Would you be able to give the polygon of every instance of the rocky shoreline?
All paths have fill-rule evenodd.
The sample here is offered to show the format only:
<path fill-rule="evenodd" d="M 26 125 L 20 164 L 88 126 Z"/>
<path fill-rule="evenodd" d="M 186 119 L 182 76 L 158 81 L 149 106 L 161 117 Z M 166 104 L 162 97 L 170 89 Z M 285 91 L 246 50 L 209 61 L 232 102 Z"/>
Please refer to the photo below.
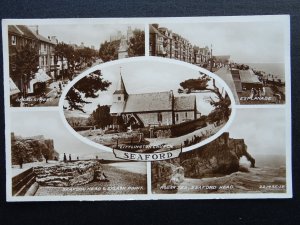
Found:
<path fill-rule="evenodd" d="M 218 138 L 210 143 L 195 150 L 181 154 L 179 158 L 165 161 L 157 161 L 152 164 L 152 186 L 154 190 L 163 186 L 174 186 L 173 192 L 187 179 L 199 179 L 225 176 L 237 172 L 248 172 L 250 169 L 240 165 L 240 158 L 245 156 L 249 163 L 251 168 L 255 168 L 255 159 L 248 153 L 246 144 L 245 144 L 243 139 L 235 139 L 229 138 L 229 133 L 225 132 Z"/>
<path fill-rule="evenodd" d="M 85 184 L 79 186 L 65 187 L 44 186 L 40 186 L 34 196 L 56 196 L 79 195 L 112 195 L 135 194 L 147 194 L 147 178 L 146 174 L 140 174 L 122 170 L 106 164 L 101 165 L 102 170 L 106 175 L 108 180 L 107 182 L 99 181 L 95 180 Z"/>

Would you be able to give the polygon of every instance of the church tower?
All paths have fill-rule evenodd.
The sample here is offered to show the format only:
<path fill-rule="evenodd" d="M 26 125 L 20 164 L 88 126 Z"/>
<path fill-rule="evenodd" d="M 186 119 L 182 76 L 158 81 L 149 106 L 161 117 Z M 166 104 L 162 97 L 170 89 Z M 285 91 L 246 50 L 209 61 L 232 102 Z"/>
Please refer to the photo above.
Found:
<path fill-rule="evenodd" d="M 113 127 L 116 128 L 120 129 L 120 126 L 124 125 L 124 122 L 122 118 L 122 114 L 124 111 L 125 106 L 128 98 L 128 94 L 126 90 L 122 76 L 120 71 L 120 79 L 116 89 L 114 93 L 113 94 L 113 102 L 110 109 L 110 113 L 113 117 Z"/>
<path fill-rule="evenodd" d="M 128 97 L 128 93 L 127 93 L 124 83 L 121 73 L 120 74 L 120 78 L 119 82 L 117 86 L 117 88 L 113 94 L 113 103 L 123 103 L 123 105 L 126 101 Z"/>

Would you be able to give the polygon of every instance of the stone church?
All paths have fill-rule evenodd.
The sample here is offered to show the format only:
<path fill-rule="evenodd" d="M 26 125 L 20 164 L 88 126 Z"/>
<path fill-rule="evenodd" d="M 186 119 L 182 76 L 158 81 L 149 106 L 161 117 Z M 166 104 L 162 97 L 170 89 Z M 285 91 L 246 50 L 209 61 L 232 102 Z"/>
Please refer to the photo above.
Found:
<path fill-rule="evenodd" d="M 148 127 L 169 125 L 173 125 L 197 119 L 200 114 L 197 110 L 196 96 L 192 95 L 177 97 L 174 96 L 172 91 L 134 94 L 129 94 L 126 89 L 122 76 L 120 78 L 117 88 L 113 94 L 113 102 L 110 109 L 110 113 L 113 117 L 113 121 L 114 125 L 124 124 L 128 126 L 143 127 Z"/>

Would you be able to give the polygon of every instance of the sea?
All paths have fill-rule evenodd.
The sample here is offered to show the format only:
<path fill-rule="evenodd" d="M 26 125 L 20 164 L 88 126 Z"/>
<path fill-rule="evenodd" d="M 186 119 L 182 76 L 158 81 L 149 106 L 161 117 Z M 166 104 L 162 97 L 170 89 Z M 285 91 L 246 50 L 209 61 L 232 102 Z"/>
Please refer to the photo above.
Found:
<path fill-rule="evenodd" d="M 177 193 L 183 194 L 202 193 L 215 193 L 213 194 L 222 193 L 286 193 L 286 171 L 289 167 L 286 166 L 285 160 L 285 156 L 281 155 L 253 155 L 256 161 L 255 168 L 249 168 L 249 164 L 247 165 L 246 161 L 242 162 L 242 165 L 247 167 L 249 171 L 247 172 L 236 172 L 228 175 L 217 177 L 204 178 L 200 179 L 194 178 L 185 178 L 183 182 L 179 185 Z M 214 189 L 205 189 L 199 188 L 195 189 L 194 187 L 217 187 Z M 229 187 L 225 189 L 219 187 L 228 187 Z"/>
<path fill-rule="evenodd" d="M 271 74 L 279 77 L 283 80 L 285 80 L 285 64 L 283 63 L 244 63 L 242 64 L 248 65 L 252 68 L 256 70 L 263 71 L 267 73 L 267 74 Z"/>

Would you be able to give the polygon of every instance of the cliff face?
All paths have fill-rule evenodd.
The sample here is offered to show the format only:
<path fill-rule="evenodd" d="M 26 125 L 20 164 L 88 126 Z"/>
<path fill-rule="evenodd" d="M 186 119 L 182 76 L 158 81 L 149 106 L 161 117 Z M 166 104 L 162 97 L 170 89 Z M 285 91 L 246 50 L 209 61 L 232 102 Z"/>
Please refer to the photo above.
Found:
<path fill-rule="evenodd" d="M 12 143 L 11 142 L 12 165 L 16 165 L 20 163 L 20 159 L 23 163 L 35 162 L 38 161 L 42 161 L 47 158 L 47 159 L 52 160 L 56 158 L 58 158 L 59 154 L 54 150 L 54 144 L 52 139 L 45 139 L 44 136 L 39 136 L 26 138 L 18 136 L 18 137 L 14 136 L 13 132 L 12 134 L 12 139 L 11 137 Z"/>
<path fill-rule="evenodd" d="M 251 164 L 251 167 L 255 167 L 255 160 L 247 151 L 247 145 L 245 144 L 243 139 L 235 139 L 229 138 L 229 133 L 223 133 L 220 137 L 206 145 L 192 151 L 181 154 L 177 160 L 157 161 L 152 164 L 152 178 L 154 186 L 156 185 L 160 186 L 167 183 L 171 184 L 172 177 L 176 176 L 176 168 L 183 168 L 184 177 L 191 178 L 213 177 L 227 175 L 239 171 L 247 171 L 247 169 L 241 167 L 239 162 L 241 157 L 245 156 Z M 168 175 L 170 172 L 165 173 L 161 171 L 169 171 L 168 168 L 172 168 L 174 167 L 172 175 Z"/>
<path fill-rule="evenodd" d="M 255 161 L 252 157 L 247 151 L 247 145 L 245 144 L 243 139 L 233 139 L 229 138 L 229 133 L 225 133 L 214 141 L 204 146 L 197 150 L 190 152 L 184 153 L 180 156 L 181 166 L 183 166 L 185 171 L 185 177 L 191 177 L 196 178 L 209 177 L 225 175 L 241 170 L 239 162 L 241 157 L 245 156 L 251 164 L 251 168 L 255 166 Z"/>

